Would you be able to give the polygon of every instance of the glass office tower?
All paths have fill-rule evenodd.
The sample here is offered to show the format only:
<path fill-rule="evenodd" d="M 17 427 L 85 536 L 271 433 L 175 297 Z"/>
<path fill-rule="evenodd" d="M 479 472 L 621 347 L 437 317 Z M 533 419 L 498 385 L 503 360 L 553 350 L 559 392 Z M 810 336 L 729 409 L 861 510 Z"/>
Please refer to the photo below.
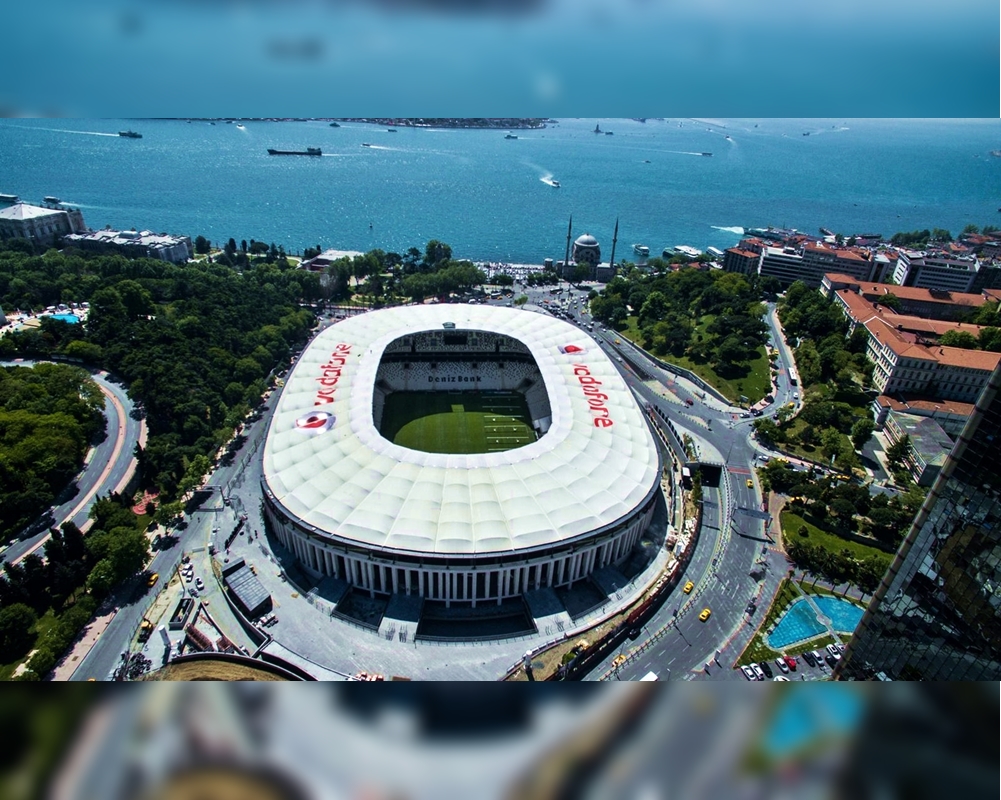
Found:
<path fill-rule="evenodd" d="M 834 675 L 842 679 L 941 680 L 1001 680 L 1001 445 L 1001 366 L 997 367 L 978 401 L 976 408 L 915 519 L 887 573 L 863 617 Z"/>

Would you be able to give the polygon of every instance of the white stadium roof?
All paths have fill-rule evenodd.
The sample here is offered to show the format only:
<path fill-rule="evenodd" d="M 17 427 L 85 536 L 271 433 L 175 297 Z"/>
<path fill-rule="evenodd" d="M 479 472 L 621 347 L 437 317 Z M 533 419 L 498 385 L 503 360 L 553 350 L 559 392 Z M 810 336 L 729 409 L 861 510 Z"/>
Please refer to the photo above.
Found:
<path fill-rule="evenodd" d="M 264 483 L 274 499 L 300 526 L 343 542 L 401 553 L 464 556 L 500 554 L 561 544 L 617 523 L 639 508 L 659 482 L 657 446 L 628 386 L 597 343 L 577 328 L 547 315 L 499 307 L 445 304 L 385 309 L 350 318 L 322 331 L 304 351 L 289 376 L 272 420 L 264 451 Z M 552 427 L 537 442 L 509 451 L 467 455 L 425 453 L 396 445 L 381 436 L 373 420 L 373 387 L 384 348 L 399 337 L 418 332 L 441 330 L 448 321 L 458 330 L 479 330 L 507 335 L 527 345 L 545 381 L 552 415 Z M 607 410 L 607 418 L 593 412 L 584 385 Z M 303 431 L 305 417 L 317 411 L 326 413 L 305 426 L 315 436 Z"/>

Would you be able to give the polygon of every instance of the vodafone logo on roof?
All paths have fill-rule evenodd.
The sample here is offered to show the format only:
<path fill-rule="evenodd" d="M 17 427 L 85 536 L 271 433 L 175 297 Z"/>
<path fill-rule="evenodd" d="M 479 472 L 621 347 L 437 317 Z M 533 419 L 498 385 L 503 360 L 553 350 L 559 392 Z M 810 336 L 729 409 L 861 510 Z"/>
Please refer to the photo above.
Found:
<path fill-rule="evenodd" d="M 312 436 L 326 432 L 332 428 L 336 420 L 335 415 L 324 411 L 312 411 L 297 418 L 295 422 L 295 429 L 301 433 Z"/>
<path fill-rule="evenodd" d="M 586 354 L 588 348 L 578 345 L 573 344 L 569 344 L 557 347 L 562 354 L 571 355 L 581 355 Z"/>

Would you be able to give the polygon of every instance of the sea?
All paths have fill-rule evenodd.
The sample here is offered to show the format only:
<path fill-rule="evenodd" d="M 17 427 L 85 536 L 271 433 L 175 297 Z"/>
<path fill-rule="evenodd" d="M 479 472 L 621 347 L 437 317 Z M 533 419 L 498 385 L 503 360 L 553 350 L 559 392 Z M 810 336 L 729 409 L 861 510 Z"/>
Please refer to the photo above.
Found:
<path fill-rule="evenodd" d="M 532 264 L 563 257 L 570 218 L 574 237 L 589 232 L 600 241 L 603 259 L 609 258 L 615 224 L 619 221 L 617 260 L 633 258 L 633 244 L 648 245 L 652 256 L 676 245 L 732 247 L 747 228 L 777 226 L 818 234 L 821 227 L 845 234 L 894 232 L 936 227 L 958 234 L 966 224 L 1001 224 L 1001 158 L 990 153 L 1001 148 L 1001 119 L 561 119 L 536 130 L 423 129 L 345 122 L 335 129 L 325 121 L 232 121 L 221 120 L 0 118 L 0 190 L 34 203 L 49 195 L 80 209 L 89 228 L 146 229 L 224 242 L 228 237 L 277 243 L 293 254 L 310 247 L 365 251 L 375 248 L 402 253 L 436 238 L 451 245 L 455 256 L 479 261 Z M 270 156 L 267 148 L 300 150 L 321 147 L 322 157 Z M 142 139 L 120 138 L 119 129 L 141 132 Z"/>

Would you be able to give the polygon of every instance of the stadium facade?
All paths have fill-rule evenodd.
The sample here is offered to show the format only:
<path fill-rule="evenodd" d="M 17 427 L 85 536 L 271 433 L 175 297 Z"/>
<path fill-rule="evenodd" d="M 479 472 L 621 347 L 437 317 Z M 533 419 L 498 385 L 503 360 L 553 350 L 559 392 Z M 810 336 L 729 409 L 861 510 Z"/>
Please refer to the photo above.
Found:
<path fill-rule="evenodd" d="M 299 358 L 281 395 L 265 444 L 262 486 L 266 519 L 273 534 L 313 576 L 334 576 L 369 594 L 404 593 L 447 604 L 501 602 L 537 588 L 571 586 L 601 568 L 626 559 L 650 523 L 660 488 L 661 458 L 647 422 L 625 381 L 597 343 L 577 328 L 544 314 L 477 305 L 428 305 L 375 311 L 340 322 L 319 334 Z M 395 392 L 452 392 L 460 410 L 463 393 L 523 393 L 536 439 L 526 444 L 505 445 L 503 433 L 488 435 L 486 453 L 425 452 L 396 445 L 380 434 L 387 397 Z"/>

